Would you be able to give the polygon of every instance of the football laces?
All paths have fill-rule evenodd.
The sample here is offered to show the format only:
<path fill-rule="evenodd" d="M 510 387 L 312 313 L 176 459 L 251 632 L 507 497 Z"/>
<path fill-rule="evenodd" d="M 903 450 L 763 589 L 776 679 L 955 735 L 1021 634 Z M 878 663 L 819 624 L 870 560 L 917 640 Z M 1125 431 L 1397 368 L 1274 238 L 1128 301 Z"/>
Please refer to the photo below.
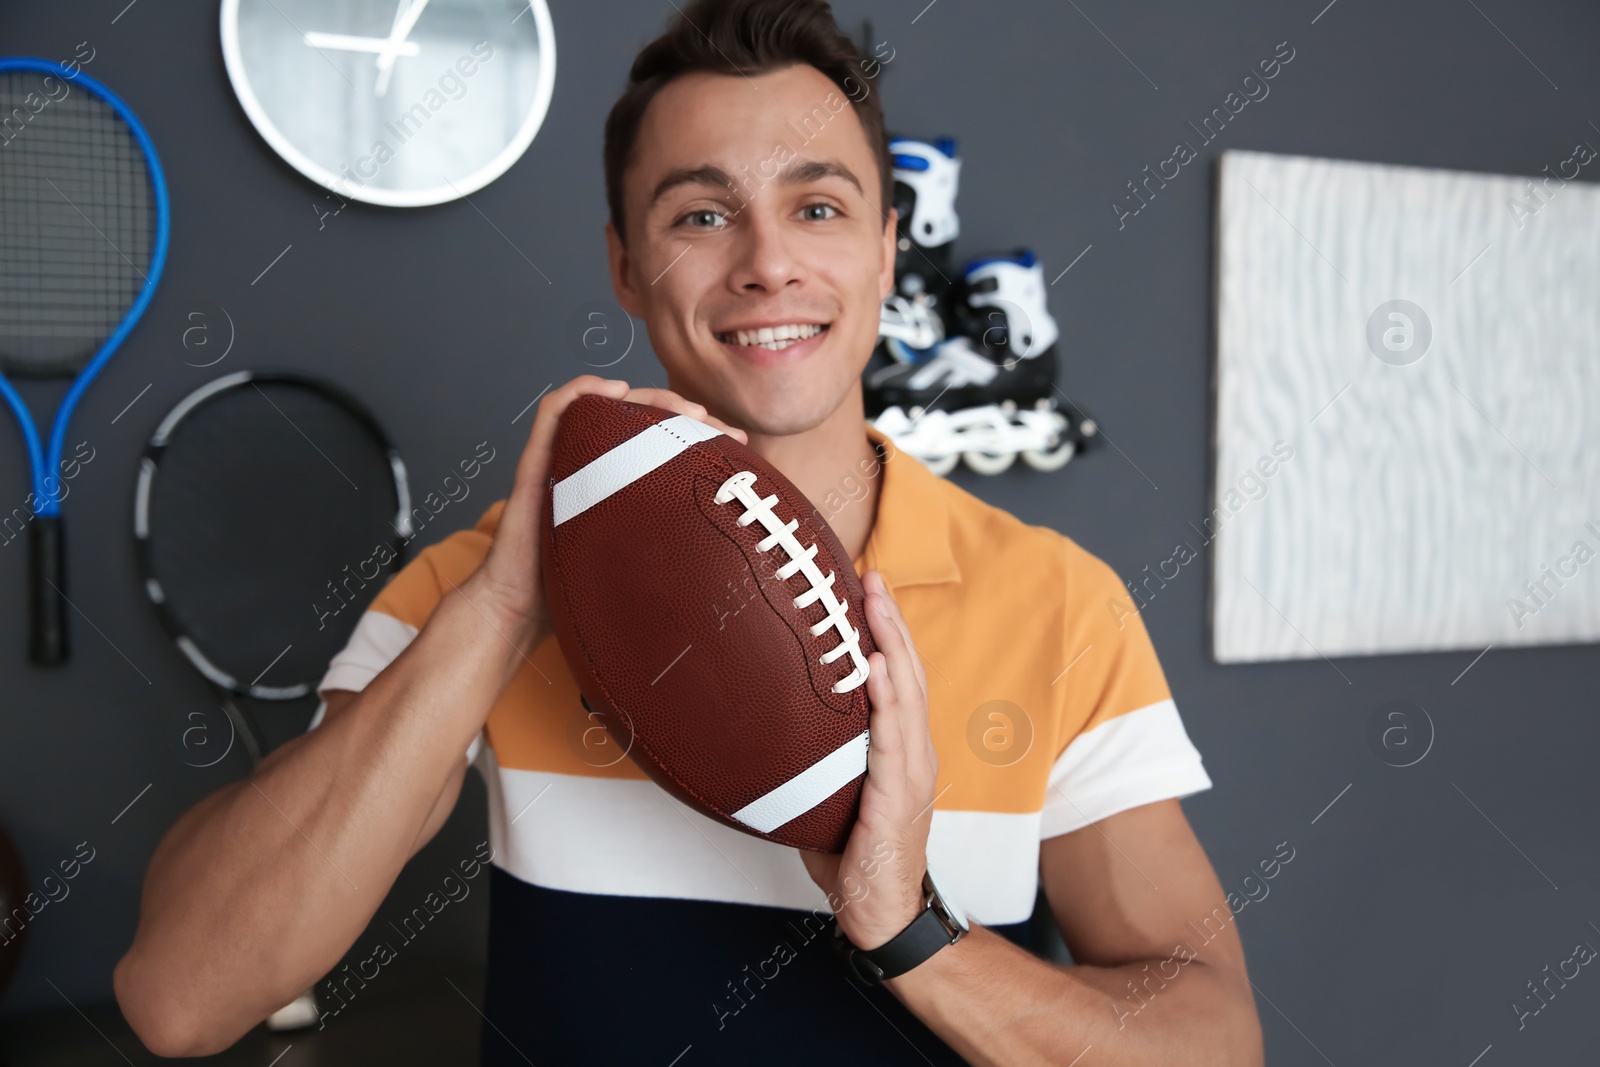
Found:
<path fill-rule="evenodd" d="M 736 522 L 742 528 L 758 521 L 768 534 L 755 546 L 758 552 L 764 553 L 775 548 L 783 551 L 789 559 L 773 573 L 781 581 L 786 581 L 798 573 L 806 580 L 808 588 L 793 600 L 794 608 L 803 609 L 820 602 L 826 610 L 825 617 L 809 629 L 811 635 L 820 636 L 830 629 L 837 631 L 840 642 L 818 658 L 826 666 L 848 655 L 852 664 L 852 672 L 831 687 L 834 693 L 849 692 L 866 682 L 870 665 L 860 649 L 860 632 L 850 624 L 848 617 L 849 603 L 834 592 L 835 573 L 830 571 L 825 577 L 816 565 L 817 544 L 803 545 L 793 536 L 799 524 L 797 518 L 784 523 L 772 509 L 779 499 L 775 494 L 761 497 L 755 489 L 756 475 L 749 471 L 741 471 L 726 479 L 713 498 L 720 505 L 738 500 L 745 508 Z"/>

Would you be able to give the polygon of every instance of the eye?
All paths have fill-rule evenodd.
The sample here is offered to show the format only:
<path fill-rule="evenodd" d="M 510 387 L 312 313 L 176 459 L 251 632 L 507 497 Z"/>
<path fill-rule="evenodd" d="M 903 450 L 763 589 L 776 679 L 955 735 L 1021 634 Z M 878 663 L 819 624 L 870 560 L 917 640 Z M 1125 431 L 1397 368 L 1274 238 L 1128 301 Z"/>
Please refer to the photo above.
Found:
<path fill-rule="evenodd" d="M 712 209 L 699 209 L 686 214 L 678 221 L 693 228 L 712 229 L 720 228 L 726 224 L 726 216 L 720 212 Z"/>
<path fill-rule="evenodd" d="M 808 205 L 801 209 L 801 217 L 806 221 L 826 221 L 834 217 L 838 214 L 837 210 L 831 205 L 823 203 L 816 203 Z"/>

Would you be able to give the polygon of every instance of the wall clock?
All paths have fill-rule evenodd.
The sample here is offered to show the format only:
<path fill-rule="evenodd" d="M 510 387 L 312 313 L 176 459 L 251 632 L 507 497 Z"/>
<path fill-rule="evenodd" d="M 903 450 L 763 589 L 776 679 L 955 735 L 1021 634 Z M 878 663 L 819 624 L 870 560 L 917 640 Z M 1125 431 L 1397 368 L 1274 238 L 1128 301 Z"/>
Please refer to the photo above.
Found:
<path fill-rule="evenodd" d="M 554 32 L 545 0 L 223 0 L 220 21 L 224 60 L 230 81 L 246 114 L 267 143 L 300 173 L 343 197 L 386 206 L 413 207 L 445 202 L 475 192 L 504 173 L 527 149 L 543 121 L 552 94 L 555 70 Z"/>

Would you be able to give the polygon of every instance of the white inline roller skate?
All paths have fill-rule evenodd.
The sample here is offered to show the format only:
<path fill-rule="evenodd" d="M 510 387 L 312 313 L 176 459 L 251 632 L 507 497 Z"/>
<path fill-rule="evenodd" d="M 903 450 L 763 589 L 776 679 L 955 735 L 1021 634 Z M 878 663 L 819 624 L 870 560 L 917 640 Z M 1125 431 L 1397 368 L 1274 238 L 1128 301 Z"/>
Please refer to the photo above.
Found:
<path fill-rule="evenodd" d="M 937 344 L 930 355 L 917 362 L 892 362 L 868 371 L 865 383 L 868 415 L 900 448 L 922 460 L 937 473 L 946 474 L 962 459 L 976 472 L 993 476 L 1010 468 L 1018 456 L 1034 470 L 1055 471 L 1098 439 L 1093 419 L 1060 408 L 1056 389 L 1058 325 L 1047 309 L 1043 269 L 1031 251 L 1023 248 L 1011 254 L 971 261 L 952 291 L 951 305 L 957 334 Z"/>

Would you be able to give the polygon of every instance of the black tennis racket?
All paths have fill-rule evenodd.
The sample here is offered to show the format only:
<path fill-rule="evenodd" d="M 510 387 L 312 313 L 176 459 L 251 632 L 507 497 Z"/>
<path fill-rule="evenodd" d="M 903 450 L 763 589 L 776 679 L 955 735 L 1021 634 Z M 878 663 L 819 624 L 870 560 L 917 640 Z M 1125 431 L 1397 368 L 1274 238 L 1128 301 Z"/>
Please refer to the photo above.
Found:
<path fill-rule="evenodd" d="M 69 654 L 59 473 L 68 423 L 87 386 L 113 356 L 148 305 L 165 263 L 169 232 L 168 202 L 162 170 L 147 133 L 124 103 L 91 77 L 53 62 L 31 58 L 0 58 L 0 392 L 19 421 L 30 463 L 30 660 L 43 665 L 62 664 Z M 46 442 L 12 378 L 72 378 Z"/>
<path fill-rule="evenodd" d="M 332 657 L 342 649 L 367 602 L 402 563 L 412 525 L 405 465 L 378 423 L 358 401 L 336 386 L 297 374 L 243 372 L 218 378 L 187 396 L 161 421 L 146 447 L 136 486 L 134 532 L 144 586 L 163 624 L 191 665 L 209 682 L 253 763 L 273 746 L 246 699 L 280 705 L 312 696 Z M 306 724 L 297 722 L 269 732 L 290 737 Z"/>
<path fill-rule="evenodd" d="M 252 700 L 283 708 L 311 697 L 331 658 L 344 646 L 365 604 L 402 563 L 412 528 L 407 470 L 376 418 L 344 390 L 304 375 L 244 371 L 219 378 L 187 395 L 159 424 L 145 449 L 136 486 L 134 524 L 138 560 L 147 594 L 183 655 L 212 688 L 232 731 L 218 744 L 204 719 L 184 731 L 185 762 L 210 767 L 229 755 L 237 738 L 254 767 L 279 738 L 301 733 L 305 721 L 273 722 L 271 731 L 249 708 Z M 273 1015 L 268 1026 L 285 1030 L 307 1025 L 318 1017 L 314 993 L 309 991 Z"/>

